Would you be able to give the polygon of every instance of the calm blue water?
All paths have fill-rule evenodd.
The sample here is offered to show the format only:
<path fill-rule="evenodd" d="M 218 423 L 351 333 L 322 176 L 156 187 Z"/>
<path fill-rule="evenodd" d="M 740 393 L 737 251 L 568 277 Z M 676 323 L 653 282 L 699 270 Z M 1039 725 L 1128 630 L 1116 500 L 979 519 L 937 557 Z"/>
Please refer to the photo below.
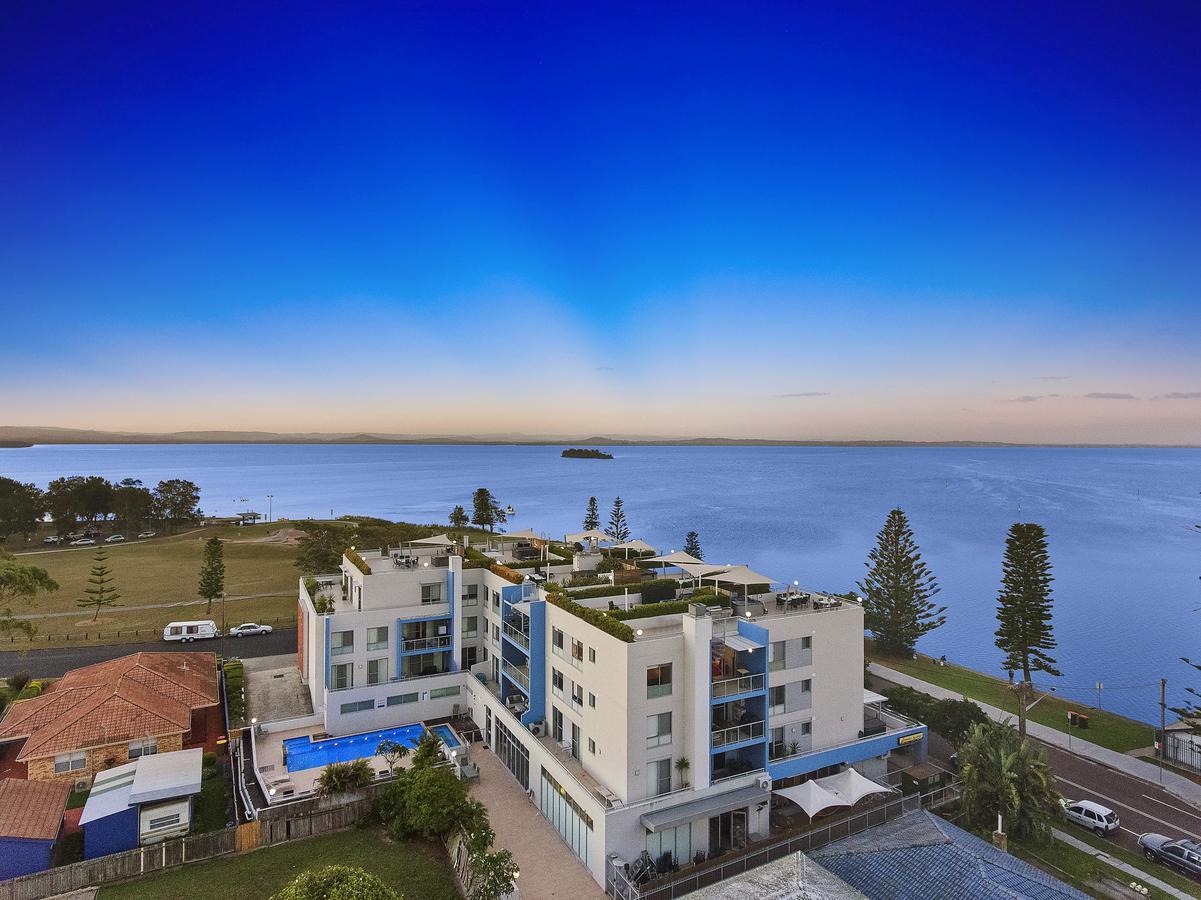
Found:
<path fill-rule="evenodd" d="M 821 589 L 845 591 L 861 576 L 867 552 L 889 508 L 898 504 L 908 512 L 927 560 L 940 580 L 949 623 L 923 640 L 922 650 L 996 673 L 1000 656 L 993 644 L 995 600 L 1006 528 L 1015 521 L 1035 521 L 1047 527 L 1054 566 L 1060 691 L 1070 696 L 1095 697 L 1095 681 L 1103 680 L 1102 705 L 1145 719 L 1158 720 L 1158 677 L 1169 678 L 1169 703 L 1179 699 L 1193 672 L 1177 658 L 1200 655 L 1201 537 L 1191 526 L 1201 520 L 1201 451 L 1147 449 L 616 447 L 614 461 L 561 460 L 558 447 L 157 445 L 153 446 L 48 446 L 0 451 L 0 474 L 43 485 L 61 474 L 100 474 L 112 479 L 188 477 L 202 486 L 205 512 L 226 515 L 251 506 L 263 512 L 272 493 L 276 518 L 358 514 L 421 522 L 443 522 L 454 503 L 470 506 L 471 490 L 484 484 L 518 512 L 511 526 L 559 535 L 579 528 L 588 496 L 597 495 L 605 515 L 614 495 L 622 495 L 634 534 L 666 550 L 680 548 L 686 530 L 697 529 L 710 562 L 743 562 L 774 577 Z"/>
<path fill-rule="evenodd" d="M 439 724 L 429 728 L 430 732 L 441 740 L 443 744 L 452 749 L 459 747 L 462 743 L 449 725 L 443 724 Z"/>
<path fill-rule="evenodd" d="M 287 759 L 287 768 L 289 772 L 322 767 L 337 762 L 347 762 L 373 756 L 379 744 L 386 739 L 393 740 L 411 749 L 415 747 L 426 729 L 420 723 L 399 727 L 313 742 L 308 736 L 288 739 L 283 742 Z"/>

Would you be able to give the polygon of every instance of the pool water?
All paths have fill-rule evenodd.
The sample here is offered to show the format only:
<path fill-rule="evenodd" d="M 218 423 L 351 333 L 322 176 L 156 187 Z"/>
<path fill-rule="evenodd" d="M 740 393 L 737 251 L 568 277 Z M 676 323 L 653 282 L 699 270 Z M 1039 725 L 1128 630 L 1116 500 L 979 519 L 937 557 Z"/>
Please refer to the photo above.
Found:
<path fill-rule="evenodd" d="M 392 740 L 411 749 L 415 747 L 425 731 L 425 727 L 418 723 L 399 727 L 340 737 L 330 738 L 315 742 L 308 736 L 287 739 L 283 743 L 289 772 L 322 767 L 337 762 L 347 762 L 374 756 L 379 743 L 385 740 Z"/>
<path fill-rule="evenodd" d="M 446 724 L 439 724 L 431 727 L 429 731 L 443 742 L 448 748 L 455 749 L 461 747 L 463 742 L 450 726 Z"/>

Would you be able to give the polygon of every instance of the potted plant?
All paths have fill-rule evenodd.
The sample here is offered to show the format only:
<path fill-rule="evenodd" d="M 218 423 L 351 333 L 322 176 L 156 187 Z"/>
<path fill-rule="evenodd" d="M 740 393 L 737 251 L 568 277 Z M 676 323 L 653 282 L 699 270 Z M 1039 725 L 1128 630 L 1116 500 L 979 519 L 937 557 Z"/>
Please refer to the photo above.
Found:
<path fill-rule="evenodd" d="M 682 789 L 689 786 L 687 774 L 690 768 L 690 763 L 687 757 L 679 757 L 675 762 L 674 767 L 679 775 Z"/>
<path fill-rule="evenodd" d="M 790 756 L 796 756 L 799 752 L 799 742 L 795 740 L 790 742 L 788 749 Z"/>

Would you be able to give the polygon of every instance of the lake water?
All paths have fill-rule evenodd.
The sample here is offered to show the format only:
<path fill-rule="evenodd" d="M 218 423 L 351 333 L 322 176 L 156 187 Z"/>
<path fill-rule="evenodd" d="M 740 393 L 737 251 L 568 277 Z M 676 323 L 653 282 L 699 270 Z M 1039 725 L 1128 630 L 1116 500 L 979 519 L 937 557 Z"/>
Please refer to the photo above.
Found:
<path fill-rule="evenodd" d="M 1054 570 L 1060 693 L 1095 700 L 1095 682 L 1102 680 L 1102 705 L 1148 721 L 1158 721 L 1158 678 L 1169 678 L 1169 703 L 1182 699 L 1184 686 L 1201 681 L 1178 657 L 1201 657 L 1201 535 L 1191 527 L 1201 520 L 1201 450 L 950 448 L 616 447 L 614 461 L 560 459 L 561 447 L 451 446 L 200 445 L 98 446 L 71 445 L 0 450 L 0 474 L 41 485 L 62 474 L 99 474 L 114 480 L 129 476 L 150 483 L 181 476 L 201 485 L 204 512 L 223 516 L 250 507 L 265 513 L 271 493 L 275 518 L 359 514 L 419 522 L 443 522 L 456 502 L 470 509 L 471 490 L 484 485 L 518 511 L 510 529 L 531 528 L 556 537 L 580 527 L 588 496 L 598 496 L 604 520 L 614 495 L 622 495 L 633 532 L 665 551 L 681 547 L 686 530 L 698 530 L 708 561 L 742 563 L 781 580 L 836 592 L 852 588 L 888 510 L 897 504 L 907 510 L 926 559 L 940 581 L 949 623 L 923 640 L 923 651 L 998 674 L 999 653 L 993 644 L 995 605 L 1005 533 L 1013 521 L 1033 521 L 1047 527 Z"/>

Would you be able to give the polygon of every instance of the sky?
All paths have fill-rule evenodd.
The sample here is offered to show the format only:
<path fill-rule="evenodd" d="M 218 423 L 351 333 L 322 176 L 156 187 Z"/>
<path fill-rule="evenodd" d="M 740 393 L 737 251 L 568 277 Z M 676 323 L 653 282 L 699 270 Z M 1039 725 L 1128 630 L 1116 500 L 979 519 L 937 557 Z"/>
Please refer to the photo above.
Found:
<path fill-rule="evenodd" d="M 634 434 L 790 438 L 1201 443 L 1201 6 L 1195 3 L 825 4 L 440 3 L 237 3 L 5 4 L 0 23 L 0 423 L 157 431 L 208 429 L 436 434 Z"/>

